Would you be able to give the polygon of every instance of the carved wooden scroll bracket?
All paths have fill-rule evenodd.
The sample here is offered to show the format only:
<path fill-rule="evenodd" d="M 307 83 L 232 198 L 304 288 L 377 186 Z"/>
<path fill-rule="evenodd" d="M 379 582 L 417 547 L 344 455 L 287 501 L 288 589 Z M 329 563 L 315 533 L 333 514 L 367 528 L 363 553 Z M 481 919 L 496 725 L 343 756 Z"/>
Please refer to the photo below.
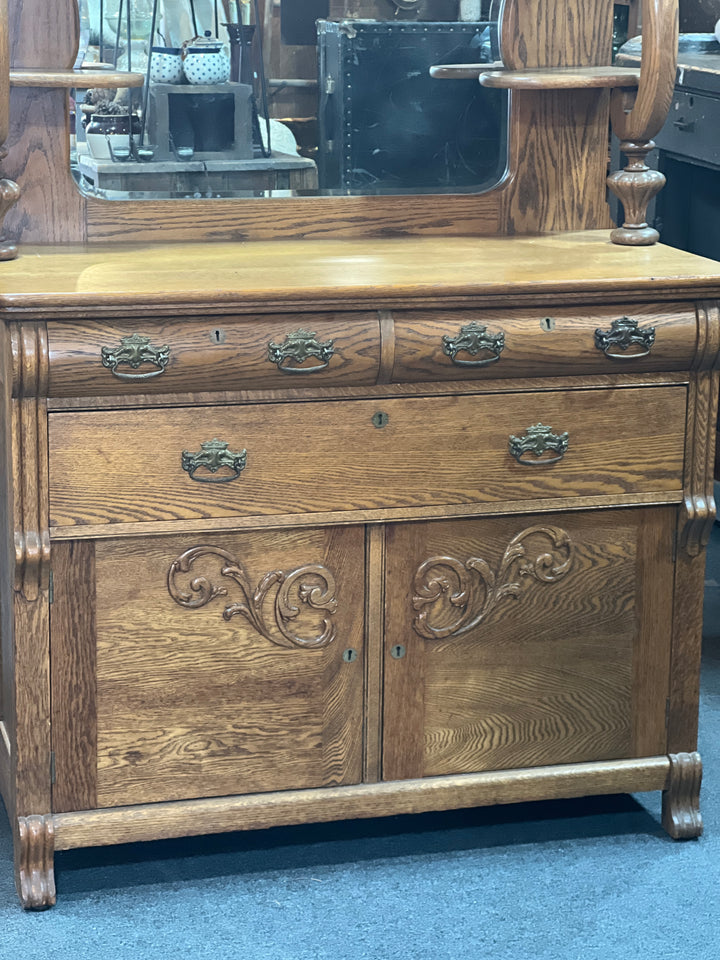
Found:
<path fill-rule="evenodd" d="M 50 540 L 48 506 L 48 476 L 47 397 L 49 360 L 46 325 L 42 323 L 17 323 L 10 328 L 13 364 L 13 469 L 15 477 L 14 519 L 15 567 L 15 589 L 28 601 L 35 601 L 49 584 Z"/>
<path fill-rule="evenodd" d="M 709 541 L 716 513 L 713 478 L 716 434 L 715 417 L 720 389 L 720 374 L 714 371 L 697 373 L 689 388 L 685 466 L 684 497 L 679 520 L 679 545 L 692 557 L 699 555 Z"/>
<path fill-rule="evenodd" d="M 659 239 L 659 233 L 647 224 L 647 207 L 665 183 L 665 177 L 658 171 L 649 169 L 644 160 L 655 145 L 652 139 L 662 129 L 672 101 L 675 79 L 678 43 L 678 0 L 642 0 L 642 53 L 640 78 L 633 104 L 628 103 L 632 93 L 621 88 L 613 91 L 611 101 L 611 119 L 614 132 L 620 140 L 620 148 L 628 160 L 627 168 L 608 177 L 608 186 L 623 204 L 626 218 L 622 226 L 612 231 L 611 238 L 614 243 L 625 245 L 651 245 Z"/>
<path fill-rule="evenodd" d="M 699 798 L 702 776 L 702 762 L 698 752 L 669 755 L 671 764 L 667 788 L 663 793 L 662 822 L 664 828 L 673 839 L 692 839 L 700 836 L 703 831 L 703 822 L 699 807 Z"/>
<path fill-rule="evenodd" d="M 52 816 L 34 815 L 18 818 L 17 824 L 19 841 L 17 847 L 16 878 L 18 892 L 23 908 L 31 910 L 44 910 L 54 905 L 56 900 L 54 872 L 54 824 Z"/>

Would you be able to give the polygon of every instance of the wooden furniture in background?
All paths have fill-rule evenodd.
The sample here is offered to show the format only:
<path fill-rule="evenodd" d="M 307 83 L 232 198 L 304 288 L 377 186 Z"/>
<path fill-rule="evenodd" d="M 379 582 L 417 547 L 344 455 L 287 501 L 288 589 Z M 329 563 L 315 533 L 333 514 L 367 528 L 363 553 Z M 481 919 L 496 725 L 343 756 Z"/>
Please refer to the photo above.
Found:
<path fill-rule="evenodd" d="M 45 241 L 4 266 L 0 283 L 0 625 L 2 641 L 0 788 L 13 825 L 18 893 L 25 907 L 41 910 L 55 902 L 54 850 L 277 825 L 626 791 L 663 790 L 663 825 L 676 839 L 700 834 L 697 714 L 704 552 L 715 512 L 711 471 L 718 390 L 720 268 L 716 264 L 659 246 L 630 249 L 609 242 L 607 223 L 604 189 L 610 90 L 585 84 L 579 88 L 513 89 L 509 173 L 499 189 L 480 197 L 335 198 L 288 202 L 112 204 L 78 198 L 67 172 L 62 91 L 16 86 L 10 158 L 23 185 L 17 233 Z M 506 0 L 504 58 L 510 70 L 604 67 L 611 42 L 611 2 Z M 37 7 L 29 0 L 13 14 L 15 68 L 37 66 L 36 42 L 64 0 Z M 48 68 L 67 69 L 73 38 L 60 27 Z M 529 233 L 572 226 L 583 229 L 546 235 L 463 237 L 460 232 Z M 254 243 L 206 242 L 209 236 L 256 237 Z M 39 21 L 24 34 L 28 9 Z"/>

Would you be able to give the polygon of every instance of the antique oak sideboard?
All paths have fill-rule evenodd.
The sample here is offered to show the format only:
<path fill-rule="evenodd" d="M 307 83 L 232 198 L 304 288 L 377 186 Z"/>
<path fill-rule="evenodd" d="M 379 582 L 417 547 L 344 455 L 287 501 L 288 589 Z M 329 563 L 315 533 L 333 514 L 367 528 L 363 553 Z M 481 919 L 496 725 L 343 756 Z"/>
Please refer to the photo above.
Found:
<path fill-rule="evenodd" d="M 71 202 L 59 130 L 33 117 L 32 103 L 47 107 L 58 92 L 19 70 L 11 104 L 8 161 L 21 195 L 6 217 L 8 263 L 0 264 L 0 478 L 2 680 L 0 787 L 14 830 L 18 891 L 25 907 L 41 909 L 55 902 L 54 850 L 308 822 L 630 791 L 662 790 L 664 827 L 676 839 L 700 835 L 697 711 L 704 552 L 714 516 L 712 472 L 720 358 L 720 265 L 654 244 L 639 214 L 610 242 L 603 183 L 613 73 L 593 57 L 609 55 L 611 4 L 567 1 L 582 29 L 530 42 L 540 0 L 509 0 L 503 7 L 505 75 L 489 79 L 513 87 L 508 175 L 496 190 L 476 198 L 328 198 L 282 207 L 270 200 L 200 204 L 73 202 L 73 219 L 56 217 Z M 648 192 L 641 159 L 659 115 L 643 73 L 634 109 L 615 120 L 638 145 L 625 194 Z M 512 70 L 519 50 L 532 67 L 573 67 L 572 75 Z M 643 6 L 645 27 L 672 3 L 650 0 Z M 38 175 L 38 152 L 56 157 L 45 180 Z"/>

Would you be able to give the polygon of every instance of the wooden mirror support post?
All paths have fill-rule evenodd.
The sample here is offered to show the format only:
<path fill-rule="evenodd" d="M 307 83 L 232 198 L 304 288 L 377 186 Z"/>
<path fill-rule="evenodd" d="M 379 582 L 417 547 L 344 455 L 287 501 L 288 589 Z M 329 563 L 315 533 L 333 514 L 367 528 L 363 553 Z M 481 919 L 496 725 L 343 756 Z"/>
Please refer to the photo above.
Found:
<path fill-rule="evenodd" d="M 7 0 L 0 0 L 0 161 L 6 157 L 8 152 L 5 144 L 9 131 L 9 44 L 7 6 Z M 2 234 L 2 225 L 7 212 L 19 198 L 19 187 L 14 181 L 2 178 L 0 182 L 0 261 L 15 259 L 17 255 L 17 245 L 6 240 Z"/>
<path fill-rule="evenodd" d="M 611 238 L 614 243 L 626 245 L 651 245 L 659 239 L 658 231 L 647 224 L 647 211 L 649 203 L 665 184 L 665 175 L 648 167 L 644 160 L 655 145 L 652 139 L 662 128 L 672 101 L 675 79 L 678 39 L 678 0 L 643 0 L 643 42 L 640 79 L 633 106 L 627 110 L 628 90 L 614 90 L 611 102 L 611 119 L 614 132 L 620 140 L 620 148 L 629 160 L 624 170 L 613 173 L 608 179 L 608 186 L 623 204 L 625 216 L 623 225 L 612 231 Z"/>

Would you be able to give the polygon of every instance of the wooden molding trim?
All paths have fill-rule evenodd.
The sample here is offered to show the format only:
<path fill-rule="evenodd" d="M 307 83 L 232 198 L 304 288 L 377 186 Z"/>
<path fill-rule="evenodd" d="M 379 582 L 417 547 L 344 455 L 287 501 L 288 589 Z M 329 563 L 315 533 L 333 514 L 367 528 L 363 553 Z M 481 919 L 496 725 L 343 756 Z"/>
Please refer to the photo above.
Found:
<path fill-rule="evenodd" d="M 486 773 L 449 776 L 320 789 L 140 805 L 71 813 L 57 814 L 53 817 L 57 850 L 158 839 L 264 828 L 272 826 L 363 818 L 549 799 L 666 789 L 671 762 L 666 755 L 640 759 L 580 763 Z"/>
<path fill-rule="evenodd" d="M 48 504 L 47 394 L 49 361 L 47 330 L 44 323 L 18 323 L 11 329 L 11 348 L 13 364 L 13 435 L 16 439 L 13 449 L 14 488 L 17 493 L 14 504 L 15 546 L 15 588 L 28 601 L 37 600 L 41 592 L 48 589 L 49 580 L 50 544 Z"/>
<path fill-rule="evenodd" d="M 689 387 L 686 444 L 684 498 L 680 514 L 680 527 L 679 542 L 691 558 L 695 557 L 707 546 L 716 514 L 713 480 L 716 432 L 715 423 L 720 383 L 720 374 L 712 371 L 698 373 Z"/>

